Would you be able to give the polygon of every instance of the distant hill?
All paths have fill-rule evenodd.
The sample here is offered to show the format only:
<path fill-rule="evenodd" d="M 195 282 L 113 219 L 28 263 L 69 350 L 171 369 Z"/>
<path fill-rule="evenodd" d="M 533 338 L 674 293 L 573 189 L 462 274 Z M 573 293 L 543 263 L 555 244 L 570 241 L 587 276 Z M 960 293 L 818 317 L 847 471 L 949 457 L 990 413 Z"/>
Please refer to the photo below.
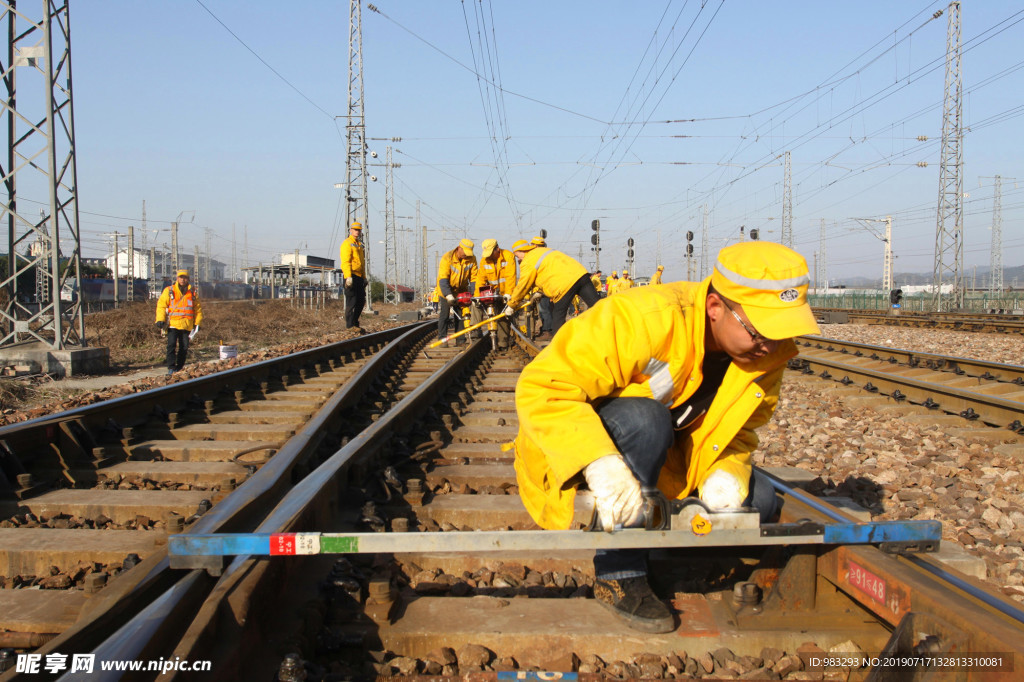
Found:
<path fill-rule="evenodd" d="M 849 288 L 881 288 L 881 277 L 870 278 L 872 277 L 854 276 L 856 277 L 837 278 L 829 282 L 830 286 L 845 286 Z M 933 272 L 925 273 L 894 273 L 894 281 L 897 286 L 930 284 L 933 279 Z M 1024 288 L 1024 265 L 1004 268 L 1003 273 L 1004 288 Z M 978 267 L 976 274 L 976 287 L 981 288 L 987 288 L 989 283 L 989 266 L 984 268 Z M 973 266 L 966 270 L 965 275 L 968 280 L 968 286 L 972 285 L 975 277 L 975 272 Z"/>

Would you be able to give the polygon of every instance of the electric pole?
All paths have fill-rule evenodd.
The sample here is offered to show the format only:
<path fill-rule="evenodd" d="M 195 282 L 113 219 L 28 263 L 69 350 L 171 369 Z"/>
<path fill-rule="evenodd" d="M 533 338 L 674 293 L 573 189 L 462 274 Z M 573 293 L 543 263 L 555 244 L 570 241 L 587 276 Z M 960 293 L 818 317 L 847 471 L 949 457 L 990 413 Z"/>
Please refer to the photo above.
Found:
<path fill-rule="evenodd" d="M 700 280 L 703 280 L 708 274 L 708 205 L 704 203 L 703 220 L 701 246 L 701 263 Z"/>
<path fill-rule="evenodd" d="M 76 146 L 72 93 L 69 3 L 40 2 L 17 5 L 14 0 L 0 2 L 8 27 L 8 41 L 3 78 L 6 94 L 3 105 L 7 121 L 7 154 L 2 172 L 5 193 L 0 198 L 0 215 L 6 216 L 8 229 L 6 273 L 0 283 L 7 296 L 0 310 L 0 347 L 33 340 L 55 350 L 85 345 L 81 276 L 81 246 L 77 195 Z M 23 302 L 35 293 L 19 287 L 19 276 L 38 267 L 47 282 L 48 297 L 33 309 Z M 19 191 L 24 185 L 29 196 L 43 202 L 44 214 L 37 223 L 18 207 Z M 66 284 L 74 283 L 78 293 L 76 300 L 63 303 L 60 294 Z M 35 241 L 41 245 L 36 254 L 26 257 L 17 253 Z M 62 240 L 68 262 L 61 268 Z M 19 85 L 23 92 L 17 97 Z"/>
<path fill-rule="evenodd" d="M 397 290 L 398 282 L 397 273 L 396 242 L 396 233 L 394 209 L 392 147 L 387 145 L 385 164 L 385 233 L 384 246 L 385 250 L 384 287 L 383 303 L 397 305 L 399 299 Z"/>
<path fill-rule="evenodd" d="M 130 303 L 134 301 L 134 262 L 135 258 L 134 237 L 134 226 L 128 226 L 128 259 L 127 268 L 126 291 L 126 303 Z"/>
<path fill-rule="evenodd" d="M 372 312 L 372 285 L 370 271 L 371 234 L 368 223 L 366 153 L 361 24 L 361 0 L 350 0 L 350 14 L 348 64 L 348 107 L 346 127 L 347 135 L 346 180 L 346 229 L 355 220 L 362 224 L 362 236 L 366 259 L 365 272 L 367 283 L 365 311 Z M 377 11 L 372 4 L 367 9 Z"/>
<path fill-rule="evenodd" d="M 792 197 L 791 174 L 791 156 L 789 151 L 786 151 L 784 162 L 784 192 L 782 212 L 782 226 L 781 243 L 789 248 L 793 248 L 792 217 Z"/>
<path fill-rule="evenodd" d="M 180 268 L 179 263 L 178 234 L 178 222 L 171 222 L 171 235 L 172 243 L 171 247 L 172 251 L 172 266 L 175 276 Z M 193 275 L 197 276 L 198 272 L 194 272 Z M 174 281 L 172 277 L 172 282 Z"/>
<path fill-rule="evenodd" d="M 960 6 L 959 0 L 953 0 L 948 7 L 947 42 L 941 152 L 933 281 L 934 291 L 933 307 L 937 312 L 947 308 L 962 308 L 964 303 L 964 285 L 962 273 L 963 232 L 962 151 L 962 102 Z M 951 285 L 953 295 L 947 300 L 942 293 L 942 285 Z"/>
<path fill-rule="evenodd" d="M 820 222 L 819 245 L 818 256 L 816 266 L 816 281 L 817 279 L 816 289 L 821 286 L 827 289 L 826 268 L 826 243 L 825 220 L 823 217 Z"/>
<path fill-rule="evenodd" d="M 894 289 L 893 274 L 892 233 L 892 216 L 886 216 L 886 219 L 854 218 L 860 223 L 877 238 L 884 242 L 885 246 L 883 261 L 882 290 L 887 294 Z M 876 222 L 880 223 L 884 222 L 886 226 L 884 236 L 880 235 L 870 224 Z"/>
<path fill-rule="evenodd" d="M 1001 295 L 1004 288 L 1002 248 L 1002 230 L 1001 197 L 1002 176 L 995 174 L 993 188 L 993 215 L 991 231 L 991 242 L 989 291 L 994 295 Z"/>

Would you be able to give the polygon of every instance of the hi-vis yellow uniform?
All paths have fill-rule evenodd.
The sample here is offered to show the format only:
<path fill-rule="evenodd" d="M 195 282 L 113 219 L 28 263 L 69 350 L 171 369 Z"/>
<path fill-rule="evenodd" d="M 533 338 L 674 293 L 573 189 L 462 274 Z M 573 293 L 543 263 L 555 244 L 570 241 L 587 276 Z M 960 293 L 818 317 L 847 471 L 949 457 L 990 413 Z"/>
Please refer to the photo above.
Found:
<path fill-rule="evenodd" d="M 606 281 L 605 285 L 605 289 L 608 296 L 611 296 L 615 291 L 618 280 L 618 276 L 609 276 Z"/>
<path fill-rule="evenodd" d="M 201 324 L 203 316 L 199 300 L 191 283 L 183 295 L 177 283 L 164 289 L 158 300 L 156 311 L 156 322 L 166 321 L 169 327 L 182 330 L 190 331 Z"/>
<path fill-rule="evenodd" d="M 568 529 L 573 517 L 576 476 L 592 461 L 618 451 L 596 412 L 595 405 L 611 397 L 644 397 L 657 399 L 671 409 L 684 403 L 701 384 L 706 321 L 705 304 L 710 277 L 699 283 L 680 282 L 621 291 L 582 316 L 567 322 L 543 351 L 523 369 L 515 391 L 520 427 L 515 443 L 515 466 L 522 501 L 534 520 L 546 529 Z M 767 422 L 775 409 L 786 361 L 798 353 L 792 339 L 780 342 L 774 352 L 745 368 L 731 362 L 704 420 L 677 434 L 658 479 L 658 487 L 669 499 L 689 496 L 715 470 L 725 470 L 746 485 L 751 475 L 751 454 L 759 444 L 755 429 Z"/>
<path fill-rule="evenodd" d="M 516 284 L 516 260 L 512 252 L 504 249 L 496 249 L 491 258 L 482 258 L 478 264 L 476 282 L 476 292 L 484 288 L 492 288 L 500 294 L 511 294 Z"/>
<path fill-rule="evenodd" d="M 477 261 L 475 256 L 471 256 L 458 260 L 454 255 L 456 248 L 442 256 L 439 266 L 438 275 L 438 288 L 442 296 L 470 291 L 477 277 Z"/>
<path fill-rule="evenodd" d="M 365 251 L 363 246 L 353 237 L 349 236 L 342 243 L 340 247 L 340 266 L 344 278 L 350 278 L 356 276 L 365 278 Z"/>
<path fill-rule="evenodd" d="M 591 280 L 594 286 L 596 291 L 600 293 L 603 291 L 603 287 L 600 276 L 596 275 L 591 276 Z"/>
<path fill-rule="evenodd" d="M 520 277 L 508 304 L 514 307 L 526 298 L 535 285 L 554 303 L 561 299 L 587 271 L 579 262 L 564 253 L 545 247 L 537 247 L 527 251 L 520 265 Z"/>
<path fill-rule="evenodd" d="M 658 269 L 652 276 L 649 282 L 650 285 L 656 285 L 661 283 L 662 277 L 662 270 Z"/>

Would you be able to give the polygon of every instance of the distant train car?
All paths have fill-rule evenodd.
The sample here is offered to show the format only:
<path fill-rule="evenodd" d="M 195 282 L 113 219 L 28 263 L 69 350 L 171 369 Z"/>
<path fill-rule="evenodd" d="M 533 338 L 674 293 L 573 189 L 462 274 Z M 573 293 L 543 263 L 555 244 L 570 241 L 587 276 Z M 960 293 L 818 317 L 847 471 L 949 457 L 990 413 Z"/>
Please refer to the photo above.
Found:
<path fill-rule="evenodd" d="M 113 279 L 103 278 L 83 278 L 82 283 L 82 294 L 81 299 L 85 302 L 113 302 L 115 298 L 115 287 Z M 146 301 L 149 297 L 148 281 L 143 279 L 133 279 L 133 301 Z M 80 299 L 75 280 L 71 280 L 65 283 L 61 291 L 61 301 L 72 302 Z M 117 282 L 116 293 L 117 301 L 127 301 L 127 278 L 119 278 Z"/>

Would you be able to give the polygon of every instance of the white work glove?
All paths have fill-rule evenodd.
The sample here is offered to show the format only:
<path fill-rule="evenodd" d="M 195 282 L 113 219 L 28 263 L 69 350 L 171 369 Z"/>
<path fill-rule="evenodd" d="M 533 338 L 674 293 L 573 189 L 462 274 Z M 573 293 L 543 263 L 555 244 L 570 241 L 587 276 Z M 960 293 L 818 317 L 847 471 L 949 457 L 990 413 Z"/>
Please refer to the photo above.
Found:
<path fill-rule="evenodd" d="M 511 318 L 515 314 L 515 310 L 511 305 L 506 305 L 501 313 L 504 315 Z"/>
<path fill-rule="evenodd" d="M 734 475 L 722 470 L 717 470 L 710 474 L 700 487 L 700 499 L 712 509 L 733 509 L 741 507 L 745 497 L 742 484 Z"/>
<path fill-rule="evenodd" d="M 509 294 L 503 294 L 503 301 L 507 304 L 511 299 L 511 295 Z"/>
<path fill-rule="evenodd" d="M 531 297 L 530 300 L 532 302 L 536 302 L 540 300 L 543 296 L 544 295 L 540 292 L 534 292 Z"/>
<path fill-rule="evenodd" d="M 346 278 L 345 279 L 345 286 L 347 287 L 351 287 L 354 280 L 350 277 Z"/>
<path fill-rule="evenodd" d="M 456 301 L 456 297 L 452 294 L 448 294 L 445 298 L 449 305 L 454 305 Z"/>
<path fill-rule="evenodd" d="M 636 523 L 641 517 L 643 508 L 643 499 L 640 485 L 620 454 L 604 456 L 588 464 L 584 470 L 584 476 L 594 496 L 595 505 L 603 528 L 607 533 L 618 527 L 628 527 Z"/>

